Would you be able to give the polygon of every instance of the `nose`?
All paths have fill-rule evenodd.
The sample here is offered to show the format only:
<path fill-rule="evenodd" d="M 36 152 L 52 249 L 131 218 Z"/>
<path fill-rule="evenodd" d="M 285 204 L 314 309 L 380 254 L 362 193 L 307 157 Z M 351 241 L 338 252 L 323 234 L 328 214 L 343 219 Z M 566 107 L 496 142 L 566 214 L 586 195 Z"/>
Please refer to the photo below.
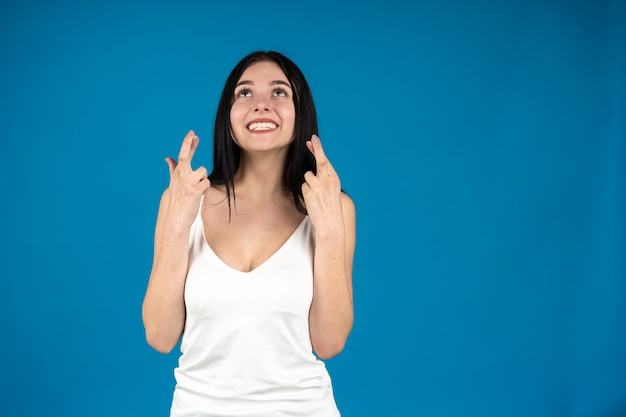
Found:
<path fill-rule="evenodd" d="M 256 112 L 269 111 L 270 109 L 270 107 L 266 100 L 262 99 L 258 99 L 256 103 L 255 104 L 254 111 Z"/>

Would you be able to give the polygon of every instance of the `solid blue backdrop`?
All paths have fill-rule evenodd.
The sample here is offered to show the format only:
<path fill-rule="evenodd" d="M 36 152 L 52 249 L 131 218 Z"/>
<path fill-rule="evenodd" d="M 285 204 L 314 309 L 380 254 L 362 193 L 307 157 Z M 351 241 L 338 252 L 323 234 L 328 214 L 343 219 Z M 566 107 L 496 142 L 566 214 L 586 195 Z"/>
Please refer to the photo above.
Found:
<path fill-rule="evenodd" d="M 159 196 L 169 180 L 165 156 L 176 156 L 184 133 L 193 128 L 202 139 L 194 163 L 210 166 L 213 117 L 223 82 L 237 60 L 256 49 L 273 49 L 292 57 L 308 78 L 316 101 L 324 147 L 358 209 L 358 239 L 354 274 L 356 323 L 343 354 L 327 362 L 343 416 L 617 417 L 626 415 L 626 146 L 626 6 L 624 1 L 475 1 L 295 2 L 107 1 L 5 1 L 0 3 L 0 186 L 2 191 L 0 293 L 0 416 L 168 416 L 178 351 L 161 356 L 146 345 L 141 320 L 141 304 L 151 265 L 153 229 Z"/>

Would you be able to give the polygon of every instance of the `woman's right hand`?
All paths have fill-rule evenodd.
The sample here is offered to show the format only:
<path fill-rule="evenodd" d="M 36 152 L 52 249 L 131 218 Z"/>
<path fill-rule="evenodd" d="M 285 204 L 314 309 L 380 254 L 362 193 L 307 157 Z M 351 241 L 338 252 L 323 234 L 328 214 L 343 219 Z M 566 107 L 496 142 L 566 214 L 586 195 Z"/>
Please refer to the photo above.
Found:
<path fill-rule="evenodd" d="M 167 222 L 178 228 L 190 228 L 197 215 L 202 195 L 210 188 L 210 182 L 207 176 L 207 170 L 202 166 L 193 171 L 191 164 L 192 159 L 199 142 L 199 138 L 195 134 L 193 130 L 190 130 L 185 137 L 181 146 L 177 162 L 172 158 L 168 156 L 165 160 L 169 167 L 170 179 L 168 194 L 169 200 L 167 206 Z"/>

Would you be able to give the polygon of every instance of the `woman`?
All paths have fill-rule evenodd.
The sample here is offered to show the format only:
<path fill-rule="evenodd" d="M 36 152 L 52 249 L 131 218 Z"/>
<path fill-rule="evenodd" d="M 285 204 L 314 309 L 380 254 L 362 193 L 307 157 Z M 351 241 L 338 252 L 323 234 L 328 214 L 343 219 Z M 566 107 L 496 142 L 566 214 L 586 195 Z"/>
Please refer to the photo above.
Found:
<path fill-rule="evenodd" d="M 203 166 L 194 170 L 190 164 L 199 140 L 192 130 L 184 138 L 177 161 L 167 157 L 171 183 L 162 195 L 156 224 L 153 266 L 143 305 L 143 319 L 148 343 L 160 352 L 169 353 L 182 337 L 181 356 L 175 374 L 177 381 L 170 416 L 319 416 L 330 417 L 339 415 L 333 396 L 331 382 L 322 359 L 332 358 L 342 350 L 353 324 L 352 267 L 355 244 L 355 210 L 353 202 L 341 189 L 339 178 L 325 155 L 317 134 L 317 122 L 312 96 L 303 74 L 293 62 L 277 52 L 255 52 L 242 59 L 228 77 L 218 106 L 214 135 L 214 170 L 209 176 Z"/>

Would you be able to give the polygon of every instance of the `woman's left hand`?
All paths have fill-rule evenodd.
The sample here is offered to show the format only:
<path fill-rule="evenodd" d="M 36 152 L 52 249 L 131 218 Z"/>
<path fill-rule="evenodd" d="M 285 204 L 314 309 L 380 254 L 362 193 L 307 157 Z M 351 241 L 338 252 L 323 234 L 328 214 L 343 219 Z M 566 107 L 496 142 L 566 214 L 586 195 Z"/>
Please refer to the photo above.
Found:
<path fill-rule="evenodd" d="M 310 141 L 306 142 L 307 147 L 315 157 L 317 169 L 317 175 L 310 171 L 304 174 L 305 181 L 302 186 L 302 191 L 308 214 L 316 230 L 316 233 L 325 235 L 339 233 L 343 236 L 344 230 L 343 214 L 341 200 L 341 187 L 340 180 L 336 172 L 326 156 L 319 138 L 317 135 L 313 135 Z"/>

